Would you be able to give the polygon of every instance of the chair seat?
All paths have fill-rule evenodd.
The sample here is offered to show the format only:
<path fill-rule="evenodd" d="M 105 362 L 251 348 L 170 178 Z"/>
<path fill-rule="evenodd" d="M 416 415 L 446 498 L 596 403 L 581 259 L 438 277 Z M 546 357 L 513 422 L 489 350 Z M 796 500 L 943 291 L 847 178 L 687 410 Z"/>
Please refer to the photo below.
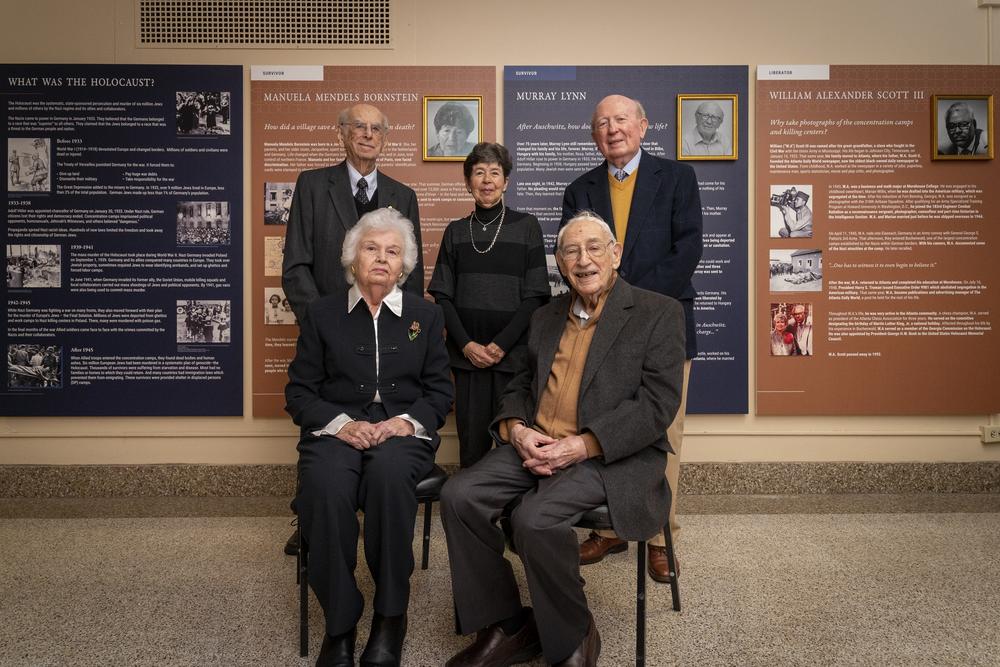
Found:
<path fill-rule="evenodd" d="M 583 514 L 575 524 L 576 527 L 592 530 L 613 530 L 609 509 L 607 505 L 601 505 L 585 512 Z"/>
<path fill-rule="evenodd" d="M 444 484 L 448 479 L 447 473 L 438 465 L 434 464 L 432 470 L 421 480 L 417 483 L 415 492 L 418 502 L 424 502 L 428 500 L 437 501 Z"/>

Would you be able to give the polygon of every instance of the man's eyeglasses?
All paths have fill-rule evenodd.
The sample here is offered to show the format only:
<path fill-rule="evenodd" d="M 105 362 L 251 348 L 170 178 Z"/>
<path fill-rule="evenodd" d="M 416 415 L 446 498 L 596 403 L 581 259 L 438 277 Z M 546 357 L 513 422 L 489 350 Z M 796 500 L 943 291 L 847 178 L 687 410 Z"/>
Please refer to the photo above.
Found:
<path fill-rule="evenodd" d="M 697 117 L 714 123 L 718 123 L 722 121 L 723 117 L 718 115 L 696 112 Z"/>
<path fill-rule="evenodd" d="M 589 243 L 585 246 L 570 246 L 560 249 L 559 251 L 563 258 L 568 262 L 574 263 L 580 259 L 584 250 L 591 259 L 599 259 L 605 256 L 608 250 L 616 241 L 612 240 L 605 243 L 594 242 Z"/>
<path fill-rule="evenodd" d="M 373 124 L 356 121 L 341 123 L 341 126 L 348 127 L 353 133 L 361 135 L 370 133 L 374 136 L 382 136 L 385 132 L 385 128 L 380 124 Z"/>
<path fill-rule="evenodd" d="M 967 130 L 971 128 L 973 124 L 973 121 L 963 121 L 965 122 L 946 123 L 946 128 L 949 130 L 958 129 Z"/>

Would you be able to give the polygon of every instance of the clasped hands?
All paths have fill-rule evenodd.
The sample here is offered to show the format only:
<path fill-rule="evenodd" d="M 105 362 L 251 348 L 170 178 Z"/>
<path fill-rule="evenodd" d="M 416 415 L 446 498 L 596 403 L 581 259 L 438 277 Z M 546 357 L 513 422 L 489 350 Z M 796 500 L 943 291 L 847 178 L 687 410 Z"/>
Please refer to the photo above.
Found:
<path fill-rule="evenodd" d="M 477 368 L 487 368 L 500 362 L 505 355 L 505 353 L 497 344 L 492 342 L 485 346 L 473 341 L 471 341 L 464 346 L 462 351 L 464 356 Z"/>
<path fill-rule="evenodd" d="M 584 460 L 588 458 L 585 442 L 580 436 L 574 435 L 559 439 L 552 438 L 519 422 L 509 432 L 510 441 L 523 460 L 523 466 L 534 474 L 541 476 L 551 476 L 557 471 Z"/>
<path fill-rule="evenodd" d="M 387 420 L 376 423 L 361 421 L 352 421 L 347 423 L 337 432 L 336 437 L 358 450 L 365 450 L 378 445 L 391 437 L 399 436 L 403 437 L 413 435 L 414 429 L 412 423 L 399 417 L 394 417 Z"/>

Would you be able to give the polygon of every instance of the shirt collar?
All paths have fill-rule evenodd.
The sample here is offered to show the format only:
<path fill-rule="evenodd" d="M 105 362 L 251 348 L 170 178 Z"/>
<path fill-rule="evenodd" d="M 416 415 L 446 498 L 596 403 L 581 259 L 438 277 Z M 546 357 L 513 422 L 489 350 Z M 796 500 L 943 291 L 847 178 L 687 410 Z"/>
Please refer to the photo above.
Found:
<path fill-rule="evenodd" d="M 642 153 L 642 149 L 636 153 L 636 154 L 623 168 L 627 176 L 631 175 L 634 171 L 638 168 Z M 611 176 L 615 176 L 615 174 L 618 170 L 618 168 L 614 166 L 609 162 L 607 162 L 608 171 Z"/>
<path fill-rule="evenodd" d="M 718 143 L 722 143 L 721 133 L 718 129 L 711 140 L 705 140 L 696 127 L 693 127 L 689 135 L 690 140 L 695 144 L 702 144 L 709 145 Z"/>
<path fill-rule="evenodd" d="M 383 299 L 382 304 L 386 305 L 397 317 L 402 317 L 403 294 L 398 285 Z M 356 284 L 350 287 L 348 294 L 348 313 L 352 312 L 359 302 L 363 301 L 363 295 Z"/>
<path fill-rule="evenodd" d="M 370 197 L 377 187 L 377 169 L 373 169 L 371 173 L 366 176 L 362 176 L 358 170 L 348 161 L 345 160 L 349 176 L 352 195 L 357 193 L 357 184 L 363 177 L 368 183 L 368 193 Z"/>

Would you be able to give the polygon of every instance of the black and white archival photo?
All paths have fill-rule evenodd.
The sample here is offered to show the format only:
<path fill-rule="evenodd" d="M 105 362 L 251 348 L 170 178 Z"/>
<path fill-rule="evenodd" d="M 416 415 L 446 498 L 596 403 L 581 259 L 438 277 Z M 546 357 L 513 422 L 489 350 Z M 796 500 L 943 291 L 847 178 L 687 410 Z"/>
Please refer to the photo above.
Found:
<path fill-rule="evenodd" d="M 823 267 L 821 249 L 771 249 L 769 252 L 770 292 L 817 292 L 822 291 L 822 277 Z"/>
<path fill-rule="evenodd" d="M 271 225 L 283 225 L 287 224 L 294 192 L 295 183 L 285 182 L 265 182 L 264 224 Z"/>
<path fill-rule="evenodd" d="M 8 167 L 7 188 L 9 192 L 51 192 L 51 163 L 50 138 L 7 138 L 7 163 Z"/>
<path fill-rule="evenodd" d="M 182 136 L 213 135 L 229 135 L 231 131 L 230 120 L 230 91 L 177 91 L 176 96 L 176 119 L 177 135 Z"/>
<path fill-rule="evenodd" d="M 25 244 L 7 244 L 6 249 L 6 287 L 11 288 L 56 288 L 61 287 L 61 245 Z"/>
<path fill-rule="evenodd" d="M 25 343 L 8 344 L 7 388 L 13 389 L 58 388 L 62 386 L 62 347 L 58 345 L 49 345 Z"/>
<path fill-rule="evenodd" d="M 217 246 L 229 246 L 231 241 L 231 230 L 230 207 L 228 202 L 178 202 L 176 207 L 177 225 L 177 232 L 176 237 L 178 245 Z"/>
<path fill-rule="evenodd" d="M 230 300 L 186 300 L 177 302 L 177 318 L 176 339 L 177 343 L 200 343 L 204 344 L 221 343 L 229 343 L 231 339 L 231 313 Z"/>

